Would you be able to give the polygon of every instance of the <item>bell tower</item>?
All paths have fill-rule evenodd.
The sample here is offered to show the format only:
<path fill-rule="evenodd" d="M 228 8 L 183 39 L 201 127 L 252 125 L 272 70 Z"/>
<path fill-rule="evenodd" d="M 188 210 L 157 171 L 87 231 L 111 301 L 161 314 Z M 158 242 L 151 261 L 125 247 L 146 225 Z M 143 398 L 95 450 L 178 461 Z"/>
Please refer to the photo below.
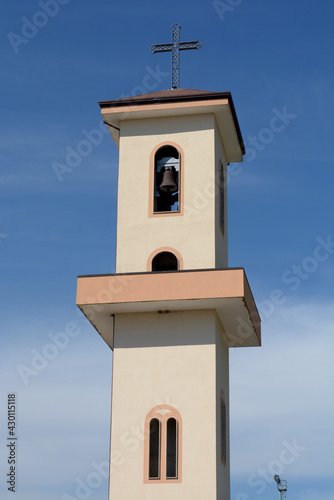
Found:
<path fill-rule="evenodd" d="M 245 150 L 232 98 L 230 92 L 215 92 L 181 89 L 174 89 L 122 99 L 100 102 L 102 116 L 119 150 L 116 274 L 78 277 L 77 304 L 113 351 L 112 413 L 111 426 L 110 500 L 154 500 L 158 499 L 226 500 L 230 499 L 229 418 L 229 348 L 261 345 L 260 318 L 243 268 L 228 269 L 228 244 L 226 170 L 229 163 L 242 161 Z"/>
<path fill-rule="evenodd" d="M 231 95 L 227 92 L 210 92 L 179 89 L 154 93 L 116 101 L 100 102 L 102 114 L 119 149 L 119 171 L 116 272 L 142 272 L 151 270 L 151 261 L 156 252 L 173 249 L 178 258 L 178 269 L 207 269 L 227 267 L 227 200 L 225 183 L 227 163 L 243 160 L 244 147 Z"/>

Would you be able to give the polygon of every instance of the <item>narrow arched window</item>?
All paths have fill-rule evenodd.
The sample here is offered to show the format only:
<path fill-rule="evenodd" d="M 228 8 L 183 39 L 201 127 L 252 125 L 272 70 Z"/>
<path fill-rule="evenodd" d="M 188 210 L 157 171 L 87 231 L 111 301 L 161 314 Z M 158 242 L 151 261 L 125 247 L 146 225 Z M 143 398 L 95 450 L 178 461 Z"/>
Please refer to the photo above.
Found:
<path fill-rule="evenodd" d="M 177 478 L 177 454 L 178 444 L 177 422 L 175 418 L 170 418 L 167 420 L 166 431 L 166 435 L 167 433 L 166 439 L 167 443 L 166 444 L 166 451 L 167 455 L 166 462 L 166 478 Z"/>
<path fill-rule="evenodd" d="M 145 437 L 144 446 L 144 483 L 178 483 L 182 482 L 182 421 L 180 413 L 174 407 L 164 404 L 154 407 L 147 415 L 145 421 L 145 428 L 144 433 Z"/>
<path fill-rule="evenodd" d="M 223 390 L 221 393 L 221 460 L 224 465 L 226 464 L 227 452 L 227 424 L 226 405 Z"/>
<path fill-rule="evenodd" d="M 160 475 L 160 421 L 156 418 L 150 420 L 149 427 L 149 479 L 159 479 Z"/>
<path fill-rule="evenodd" d="M 222 162 L 220 160 L 219 171 L 219 217 L 220 227 L 224 235 L 225 231 L 225 177 L 224 166 Z"/>
<path fill-rule="evenodd" d="M 153 272 L 162 271 L 167 271 L 178 270 L 178 260 L 176 256 L 171 252 L 164 251 L 157 254 L 152 260 L 152 270 Z"/>
<path fill-rule="evenodd" d="M 155 154 L 154 161 L 154 202 L 153 206 L 154 212 L 179 212 L 180 175 L 180 158 L 179 151 L 173 146 L 167 145 L 158 149 Z"/>

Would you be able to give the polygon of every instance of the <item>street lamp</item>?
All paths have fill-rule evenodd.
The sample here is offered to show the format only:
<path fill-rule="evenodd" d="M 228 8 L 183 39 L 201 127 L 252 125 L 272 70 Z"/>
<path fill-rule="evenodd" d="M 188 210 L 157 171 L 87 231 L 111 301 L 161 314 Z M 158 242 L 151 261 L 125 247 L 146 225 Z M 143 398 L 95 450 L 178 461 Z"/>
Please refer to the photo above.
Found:
<path fill-rule="evenodd" d="M 281 480 L 279 476 L 279 475 L 276 474 L 274 477 L 275 482 L 276 480 L 278 491 L 279 489 L 279 499 L 281 500 L 285 497 L 285 493 L 287 490 L 287 481 L 285 480 Z"/>

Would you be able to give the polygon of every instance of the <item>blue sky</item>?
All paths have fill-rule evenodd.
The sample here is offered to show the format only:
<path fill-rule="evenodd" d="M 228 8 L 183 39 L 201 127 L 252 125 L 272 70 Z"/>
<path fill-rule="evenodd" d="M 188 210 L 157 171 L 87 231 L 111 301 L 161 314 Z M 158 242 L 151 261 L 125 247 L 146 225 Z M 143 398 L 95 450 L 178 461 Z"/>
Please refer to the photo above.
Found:
<path fill-rule="evenodd" d="M 229 266 L 244 266 L 262 317 L 263 348 L 236 349 L 231 352 L 231 500 L 266 500 L 278 494 L 272 475 L 277 472 L 288 481 L 288 497 L 297 500 L 334 500 L 333 301 L 334 238 L 333 215 L 333 6 L 332 2 L 243 0 L 150 2 L 53 0 L 49 2 L 16 0 L 1 5 L 1 135 L 0 276 L 1 280 L 0 475 L 1 498 L 12 498 L 6 487 L 7 461 L 7 393 L 17 393 L 17 500 L 67 500 L 73 498 L 107 499 L 107 481 L 104 467 L 109 455 L 109 432 L 112 353 L 75 307 L 76 275 L 114 272 L 118 149 L 107 133 L 88 150 L 79 149 L 87 134 L 101 125 L 98 101 L 170 88 L 170 54 L 150 54 L 151 44 L 170 42 L 172 23 L 181 24 L 181 40 L 202 40 L 202 49 L 181 53 L 181 87 L 216 91 L 231 91 L 247 151 L 243 164 L 229 166 Z M 67 171 L 57 177 L 55 165 L 67 165 Z M 82 152 L 66 164 L 68 152 Z"/>

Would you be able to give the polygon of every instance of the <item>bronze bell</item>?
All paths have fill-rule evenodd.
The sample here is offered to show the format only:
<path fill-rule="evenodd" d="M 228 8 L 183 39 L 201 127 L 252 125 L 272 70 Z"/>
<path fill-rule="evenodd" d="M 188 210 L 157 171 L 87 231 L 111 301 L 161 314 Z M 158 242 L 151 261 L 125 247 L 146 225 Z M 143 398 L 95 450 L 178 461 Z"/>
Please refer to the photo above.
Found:
<path fill-rule="evenodd" d="M 165 167 L 165 171 L 163 173 L 163 177 L 162 182 L 159 187 L 160 190 L 164 192 L 171 193 L 175 192 L 178 190 L 178 186 L 176 182 L 175 175 L 175 170 L 170 167 L 166 166 L 168 167 Z"/>

